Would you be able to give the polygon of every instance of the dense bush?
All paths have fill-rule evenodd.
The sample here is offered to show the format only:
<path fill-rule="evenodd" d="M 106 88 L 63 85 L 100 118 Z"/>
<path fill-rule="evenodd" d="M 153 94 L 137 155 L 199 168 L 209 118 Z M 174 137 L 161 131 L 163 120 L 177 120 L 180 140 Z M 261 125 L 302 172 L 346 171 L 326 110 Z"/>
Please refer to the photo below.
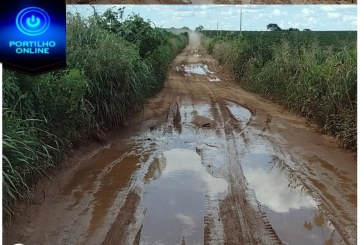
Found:
<path fill-rule="evenodd" d="M 184 48 L 188 41 L 188 36 L 184 34 L 178 36 L 159 28 L 153 28 L 152 23 L 134 15 L 121 22 L 123 11 L 121 8 L 118 12 L 107 11 L 102 15 L 96 14 L 85 20 L 79 15 L 68 14 L 67 23 L 67 57 L 68 69 L 33 77 L 6 70 L 4 74 L 3 91 L 3 193 L 4 210 L 7 217 L 11 216 L 14 202 L 19 198 L 28 199 L 31 185 L 36 181 L 39 176 L 45 174 L 48 167 L 54 166 L 62 160 L 63 154 L 82 138 L 101 126 L 105 128 L 121 126 L 128 116 L 142 107 L 146 99 L 158 91 L 163 85 L 165 76 L 169 65 L 176 55 Z"/>
<path fill-rule="evenodd" d="M 265 32 L 258 33 L 243 32 L 241 36 L 237 35 L 220 35 L 213 38 L 205 37 L 203 43 L 211 54 L 220 62 L 231 68 L 234 74 L 243 87 L 276 101 L 296 111 L 302 115 L 313 120 L 319 124 L 325 132 L 333 134 L 340 140 L 342 147 L 356 150 L 357 144 L 357 66 L 356 37 L 351 31 L 347 33 L 344 42 L 336 37 L 344 37 L 345 32 L 308 32 L 289 34 L 285 33 Z M 268 35 L 272 35 L 271 40 Z"/>

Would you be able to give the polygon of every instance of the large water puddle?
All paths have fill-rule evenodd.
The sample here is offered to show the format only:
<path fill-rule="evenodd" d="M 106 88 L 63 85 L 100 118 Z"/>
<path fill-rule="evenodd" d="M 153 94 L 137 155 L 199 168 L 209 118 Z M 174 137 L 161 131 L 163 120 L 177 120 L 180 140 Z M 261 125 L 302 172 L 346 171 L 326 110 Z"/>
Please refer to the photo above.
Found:
<path fill-rule="evenodd" d="M 291 171 L 283 161 L 276 157 L 269 154 L 257 151 L 247 155 L 243 161 L 244 174 L 249 184 L 249 188 L 253 189 L 257 199 L 261 205 L 261 209 L 266 215 L 280 239 L 287 244 L 295 244 L 299 245 L 314 244 L 320 245 L 325 244 L 337 244 L 343 241 L 329 220 L 319 211 L 317 202 L 305 192 L 301 182 L 292 175 Z"/>
<path fill-rule="evenodd" d="M 143 204 L 146 208 L 146 212 L 144 217 L 141 235 L 140 244 L 146 245 L 153 244 L 165 244 L 165 245 L 186 243 L 187 244 L 203 244 L 204 240 L 204 220 L 207 197 L 223 198 L 228 189 L 228 183 L 223 178 L 216 178 L 209 174 L 201 163 L 201 158 L 195 151 L 187 149 L 172 149 L 161 154 L 151 165 L 145 179 L 147 184 Z"/>
<path fill-rule="evenodd" d="M 234 118 L 238 121 L 243 123 L 244 124 L 248 123 L 250 120 L 252 115 L 250 111 L 244 107 L 243 107 L 236 103 L 229 101 L 225 101 L 225 103 L 230 112 Z"/>
<path fill-rule="evenodd" d="M 187 65 L 182 65 L 181 68 L 186 73 L 191 73 L 201 75 L 205 75 L 209 72 L 211 72 L 208 70 L 208 66 L 204 64 L 185 64 Z"/>
<path fill-rule="evenodd" d="M 176 67 L 176 69 L 178 72 L 182 72 L 186 75 L 196 74 L 197 75 L 203 75 L 207 76 L 208 80 L 214 82 L 219 82 L 220 80 L 215 74 L 214 76 L 214 72 L 210 71 L 207 65 L 205 64 L 199 63 L 195 63 L 197 64 L 184 64 L 180 66 Z"/>

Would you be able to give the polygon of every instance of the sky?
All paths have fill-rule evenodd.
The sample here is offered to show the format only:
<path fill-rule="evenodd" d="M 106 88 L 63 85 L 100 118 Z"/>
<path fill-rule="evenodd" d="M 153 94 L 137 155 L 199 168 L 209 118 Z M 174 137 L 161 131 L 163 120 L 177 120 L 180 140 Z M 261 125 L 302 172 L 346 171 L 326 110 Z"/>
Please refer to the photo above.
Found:
<path fill-rule="evenodd" d="M 218 30 L 239 30 L 240 26 L 240 11 L 242 11 L 242 30 L 255 31 L 264 31 L 269 23 L 276 23 L 283 29 L 287 29 L 291 27 L 302 29 L 308 28 L 314 31 L 356 30 L 357 30 L 357 5 L 113 5 L 93 5 L 99 13 L 103 13 L 106 9 L 114 7 L 116 11 L 120 7 L 125 7 L 125 17 L 133 13 L 138 14 L 143 18 L 151 20 L 158 27 L 168 28 L 173 27 L 180 28 L 184 26 L 194 29 L 201 24 L 206 29 L 216 30 L 218 22 Z M 72 12 L 77 12 L 86 17 L 92 14 L 94 9 L 89 5 L 67 5 L 67 11 Z"/>

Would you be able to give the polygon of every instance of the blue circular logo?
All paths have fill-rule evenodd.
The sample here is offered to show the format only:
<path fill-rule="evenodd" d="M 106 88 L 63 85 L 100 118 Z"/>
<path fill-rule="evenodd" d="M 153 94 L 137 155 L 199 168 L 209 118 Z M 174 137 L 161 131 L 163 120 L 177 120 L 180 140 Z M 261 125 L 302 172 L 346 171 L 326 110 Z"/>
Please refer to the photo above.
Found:
<path fill-rule="evenodd" d="M 47 31 L 50 25 L 50 18 L 47 12 L 44 10 L 40 8 L 36 7 L 29 7 L 20 11 L 16 17 L 16 25 L 20 32 L 21 32 L 26 35 L 31 36 L 37 36 L 42 34 Z"/>

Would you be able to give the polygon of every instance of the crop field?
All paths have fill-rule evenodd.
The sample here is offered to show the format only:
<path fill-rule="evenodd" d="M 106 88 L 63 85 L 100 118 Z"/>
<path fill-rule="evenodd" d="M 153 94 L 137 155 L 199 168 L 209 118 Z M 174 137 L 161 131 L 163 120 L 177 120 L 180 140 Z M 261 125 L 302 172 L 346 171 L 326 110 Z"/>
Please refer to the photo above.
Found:
<path fill-rule="evenodd" d="M 305 43 L 311 43 L 314 41 L 318 42 L 320 46 L 330 46 L 338 48 L 349 45 L 353 45 L 352 48 L 356 48 L 357 35 L 357 31 L 242 31 L 241 33 L 238 31 L 226 31 L 222 30 L 218 31 L 214 30 L 203 30 L 202 32 L 206 37 L 213 38 L 218 36 L 221 38 L 225 38 L 229 39 L 238 37 L 241 35 L 245 40 L 250 41 L 254 41 L 259 40 L 260 42 L 264 42 L 268 44 L 276 43 L 280 43 L 284 39 L 291 43 L 301 45 Z"/>
<path fill-rule="evenodd" d="M 205 30 L 203 42 L 209 53 L 221 63 L 225 65 L 233 71 L 236 78 L 243 87 L 280 103 L 319 124 L 322 131 L 330 133 L 341 140 L 341 145 L 347 148 L 356 149 L 356 137 L 357 81 L 357 33 L 353 31 L 279 31 L 251 32 L 211 31 Z"/>

